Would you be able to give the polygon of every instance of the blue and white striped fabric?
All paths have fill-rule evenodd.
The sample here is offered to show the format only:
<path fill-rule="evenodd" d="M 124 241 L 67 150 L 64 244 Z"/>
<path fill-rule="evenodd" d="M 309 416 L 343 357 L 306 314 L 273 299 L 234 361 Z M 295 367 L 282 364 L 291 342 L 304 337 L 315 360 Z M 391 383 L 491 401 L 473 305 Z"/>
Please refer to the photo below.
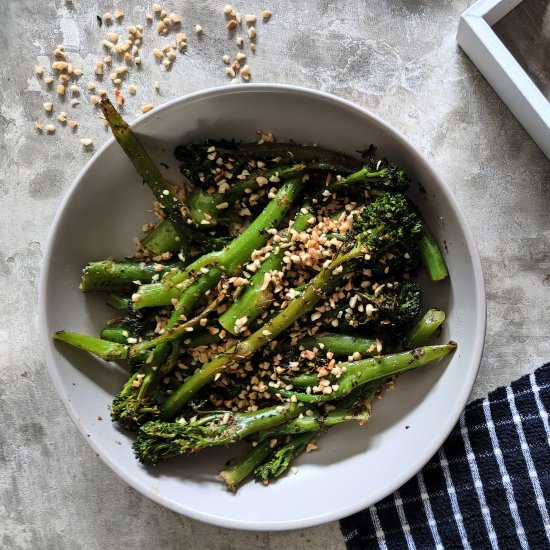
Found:
<path fill-rule="evenodd" d="M 550 363 L 536 371 L 469 404 L 448 439 L 439 451 L 417 475 L 390 496 L 371 507 L 341 521 L 341 528 L 348 550 L 378 548 L 391 550 L 404 548 L 424 550 L 431 549 L 550 549 L 550 428 L 548 414 L 550 407 Z"/>

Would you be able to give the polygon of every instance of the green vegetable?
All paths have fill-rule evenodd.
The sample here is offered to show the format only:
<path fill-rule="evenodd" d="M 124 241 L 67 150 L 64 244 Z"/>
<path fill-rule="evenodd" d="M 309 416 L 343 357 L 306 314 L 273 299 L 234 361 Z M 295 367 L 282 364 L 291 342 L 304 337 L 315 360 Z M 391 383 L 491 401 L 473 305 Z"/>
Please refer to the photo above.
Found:
<path fill-rule="evenodd" d="M 299 194 L 303 185 L 301 177 L 289 180 L 280 188 L 275 197 L 246 229 L 222 250 L 212 255 L 208 255 L 208 260 L 202 267 L 212 262 L 228 276 L 238 274 L 246 262 L 250 260 L 251 253 L 265 244 L 270 236 L 267 230 L 279 227 Z M 197 263 L 200 259 L 185 270 L 164 281 L 158 283 L 139 286 L 135 308 L 169 305 L 174 298 L 178 299 L 183 291 L 178 287 L 188 280 L 191 267 Z M 217 282 L 214 276 L 210 280 L 213 287 Z M 207 290 L 203 287 L 203 291 Z"/>
<path fill-rule="evenodd" d="M 178 388 L 169 397 L 162 406 L 161 417 L 167 420 L 173 418 L 177 413 L 198 391 L 231 365 L 246 359 L 291 326 L 297 320 L 313 309 L 326 293 L 334 289 L 342 277 L 344 270 L 351 270 L 361 260 L 367 262 L 393 245 L 413 243 L 421 228 L 419 218 L 406 199 L 401 195 L 383 194 L 365 208 L 363 212 L 354 223 L 355 237 L 342 252 L 333 259 L 327 268 L 322 269 L 310 282 L 301 295 L 290 302 L 288 306 L 262 327 L 238 344 L 232 352 L 222 354 L 198 369 Z"/>
<path fill-rule="evenodd" d="M 306 408 L 300 404 L 286 404 L 244 413 L 214 412 L 192 418 L 193 419 L 173 422 L 151 421 L 142 426 L 133 447 L 137 457 L 142 463 L 154 464 L 175 456 L 189 454 L 207 447 L 230 444 L 258 432 L 278 425 L 298 416 Z"/>
<path fill-rule="evenodd" d="M 346 372 L 338 379 L 337 389 L 332 389 L 330 393 L 306 393 L 270 388 L 273 393 L 289 398 L 294 397 L 299 401 L 307 403 L 320 403 L 336 400 L 349 394 L 354 389 L 366 383 L 417 368 L 423 366 L 447 355 L 456 349 L 457 343 L 451 342 L 447 345 L 427 346 L 404 352 L 352 362 L 341 363 L 340 366 L 346 368 Z"/>
<path fill-rule="evenodd" d="M 449 276 L 447 267 L 441 251 L 427 225 L 423 222 L 423 234 L 419 244 L 419 249 L 422 262 L 429 276 L 432 281 L 440 281 L 445 279 Z"/>
<path fill-rule="evenodd" d="M 81 290 L 85 292 L 97 291 L 106 292 L 111 292 L 125 289 L 132 286 L 135 280 L 145 283 L 151 282 L 154 276 L 168 273 L 173 269 L 177 270 L 183 267 L 183 263 L 173 263 L 165 265 L 153 263 L 117 262 L 110 260 L 105 260 L 98 262 L 93 262 L 89 264 L 84 268 L 81 282 Z"/>
<path fill-rule="evenodd" d="M 249 284 L 228 310 L 220 316 L 219 323 L 228 331 L 233 334 L 238 334 L 241 328 L 236 325 L 237 320 L 246 318 L 246 322 L 243 326 L 247 326 L 259 317 L 273 299 L 273 293 L 271 289 L 272 284 L 264 285 L 265 276 L 272 271 L 278 271 L 282 268 L 285 249 L 279 245 L 272 250 L 268 258 L 263 261 L 260 268 L 253 274 Z M 291 229 L 300 232 L 307 228 L 308 222 L 313 215 L 311 207 L 303 207 L 295 218 Z M 290 241 L 291 234 L 289 231 L 285 244 Z"/>
<path fill-rule="evenodd" d="M 192 242 L 201 246 L 209 242 L 210 238 L 208 234 L 200 231 L 187 222 L 181 212 L 186 210 L 173 187 L 167 183 L 156 165 L 128 125 L 122 118 L 107 98 L 102 98 L 101 103 L 101 108 L 114 136 L 144 181 L 150 188 L 180 239 L 182 249 L 188 252 Z"/>
<path fill-rule="evenodd" d="M 267 441 L 255 446 L 251 446 L 248 452 L 231 465 L 220 472 L 219 476 L 226 484 L 230 491 L 235 492 L 237 488 L 247 477 L 253 473 L 256 468 L 262 464 L 265 460 L 273 451 L 269 441 Z"/>
<path fill-rule="evenodd" d="M 310 432 L 298 436 L 292 437 L 290 441 L 282 445 L 267 462 L 257 467 L 254 471 L 254 476 L 260 480 L 267 484 L 271 480 L 278 478 L 289 468 L 292 461 L 305 450 L 308 444 L 317 434 L 317 432 Z"/>
<path fill-rule="evenodd" d="M 429 309 L 411 331 L 406 341 L 406 346 L 410 348 L 418 347 L 427 343 L 431 337 L 443 323 L 445 319 L 445 312 L 437 309 Z"/>

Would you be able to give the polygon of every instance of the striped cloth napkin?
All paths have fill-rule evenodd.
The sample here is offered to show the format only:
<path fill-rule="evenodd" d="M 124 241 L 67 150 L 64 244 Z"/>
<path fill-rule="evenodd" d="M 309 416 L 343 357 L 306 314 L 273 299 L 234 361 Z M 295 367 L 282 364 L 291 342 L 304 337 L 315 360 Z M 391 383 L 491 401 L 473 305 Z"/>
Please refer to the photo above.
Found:
<path fill-rule="evenodd" d="M 548 415 L 550 407 L 550 363 L 504 387 L 498 388 L 485 398 L 474 401 L 468 405 L 449 437 L 438 452 L 418 474 L 390 496 L 367 509 L 341 521 L 340 525 L 348 550 L 378 548 L 391 550 L 396 549 L 543 549 L 550 549 L 550 429 Z"/>

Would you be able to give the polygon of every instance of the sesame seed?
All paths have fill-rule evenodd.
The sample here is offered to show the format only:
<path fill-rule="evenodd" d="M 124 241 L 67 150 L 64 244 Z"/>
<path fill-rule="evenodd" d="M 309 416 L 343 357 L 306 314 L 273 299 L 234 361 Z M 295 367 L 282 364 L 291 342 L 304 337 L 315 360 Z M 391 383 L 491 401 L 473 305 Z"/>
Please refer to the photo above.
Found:
<path fill-rule="evenodd" d="M 261 14 L 263 19 L 268 19 L 270 18 L 272 14 L 270 10 L 266 9 L 264 10 L 263 10 Z"/>
<path fill-rule="evenodd" d="M 202 33 L 203 31 L 203 29 L 201 25 L 197 24 L 195 27 L 195 33 L 198 35 Z"/>
<path fill-rule="evenodd" d="M 56 130 L 55 126 L 54 125 L 50 123 L 51 124 L 47 124 L 45 127 L 46 132 L 50 133 L 54 133 Z"/>
<path fill-rule="evenodd" d="M 249 39 L 252 40 L 256 37 L 256 31 L 255 27 L 250 27 L 247 32 Z"/>
<path fill-rule="evenodd" d="M 142 113 L 146 113 L 150 111 L 154 108 L 154 105 L 150 103 L 142 106 L 141 109 L 140 109 Z"/>

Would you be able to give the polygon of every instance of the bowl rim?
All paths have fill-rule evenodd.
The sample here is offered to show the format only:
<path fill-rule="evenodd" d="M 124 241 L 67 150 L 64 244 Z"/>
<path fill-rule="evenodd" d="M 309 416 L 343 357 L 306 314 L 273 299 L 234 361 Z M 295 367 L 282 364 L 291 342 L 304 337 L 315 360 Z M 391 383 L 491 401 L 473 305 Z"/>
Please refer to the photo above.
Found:
<path fill-rule="evenodd" d="M 370 110 L 338 96 L 306 87 L 282 84 L 248 84 L 239 86 L 228 85 L 211 88 L 183 95 L 165 103 L 129 124 L 137 132 L 147 120 L 178 104 L 231 93 L 282 92 L 290 95 L 313 96 L 338 104 L 372 120 L 386 129 L 414 155 L 416 159 L 438 184 L 439 190 L 450 204 L 457 217 L 457 223 L 465 239 L 467 249 L 470 254 L 475 282 L 475 296 L 477 305 L 476 320 L 480 328 L 476 333 L 472 348 L 474 366 L 466 374 L 455 405 L 448 413 L 438 432 L 434 434 L 429 445 L 411 461 L 409 467 L 395 476 L 392 482 L 376 492 L 370 494 L 361 501 L 321 514 L 291 521 L 265 522 L 229 519 L 199 511 L 181 504 L 159 494 L 148 485 L 137 480 L 118 463 L 105 456 L 93 438 L 89 437 L 76 412 L 72 407 L 58 371 L 54 366 L 53 345 L 47 329 L 46 290 L 48 286 L 52 250 L 59 231 L 59 226 L 67 204 L 77 189 L 90 167 L 114 142 L 114 137 L 110 137 L 84 165 L 63 196 L 58 207 L 49 232 L 41 265 L 38 289 L 38 304 L 40 339 L 49 373 L 58 395 L 74 423 L 84 438 L 105 464 L 125 482 L 148 498 L 168 509 L 197 520 L 221 527 L 253 531 L 280 531 L 311 527 L 331 521 L 336 521 L 375 504 L 399 488 L 416 474 L 439 449 L 454 427 L 469 398 L 479 370 L 485 338 L 487 309 L 484 279 L 479 252 L 467 220 L 454 194 L 422 152 L 398 130 Z"/>

